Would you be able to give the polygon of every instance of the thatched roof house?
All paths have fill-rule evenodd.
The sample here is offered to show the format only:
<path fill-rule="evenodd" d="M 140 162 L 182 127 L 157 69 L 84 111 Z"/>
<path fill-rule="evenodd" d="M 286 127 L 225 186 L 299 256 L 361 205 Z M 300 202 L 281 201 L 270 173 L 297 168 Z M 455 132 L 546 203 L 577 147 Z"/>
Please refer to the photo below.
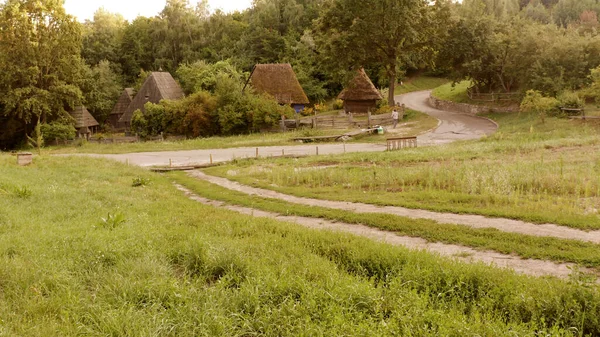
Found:
<path fill-rule="evenodd" d="M 149 102 L 157 104 L 162 100 L 176 100 L 184 98 L 184 93 L 182 89 L 169 72 L 152 72 L 146 80 L 118 122 L 119 127 L 129 128 L 133 114 L 138 109 L 144 112 L 144 105 Z"/>
<path fill-rule="evenodd" d="M 77 133 L 78 137 L 88 138 L 91 135 L 97 132 L 99 128 L 99 124 L 93 116 L 89 112 L 85 106 L 79 106 L 69 113 L 75 120 L 75 128 L 77 129 Z"/>
<path fill-rule="evenodd" d="M 370 110 L 374 110 L 376 107 L 377 101 L 383 99 L 380 93 L 362 68 L 357 71 L 356 75 L 352 80 L 340 94 L 338 98 L 344 101 L 344 109 L 346 112 L 359 113 L 366 113 Z"/>
<path fill-rule="evenodd" d="M 303 110 L 305 105 L 310 104 L 309 100 L 301 86 L 290 64 L 256 64 L 253 70 L 250 79 L 252 86 L 258 93 L 266 93 L 274 97 L 280 105 L 290 105 L 297 111 Z"/>
<path fill-rule="evenodd" d="M 126 88 L 123 92 L 119 98 L 108 119 L 107 122 L 115 128 L 116 128 L 119 120 L 127 110 L 132 101 L 134 97 L 134 88 Z"/>

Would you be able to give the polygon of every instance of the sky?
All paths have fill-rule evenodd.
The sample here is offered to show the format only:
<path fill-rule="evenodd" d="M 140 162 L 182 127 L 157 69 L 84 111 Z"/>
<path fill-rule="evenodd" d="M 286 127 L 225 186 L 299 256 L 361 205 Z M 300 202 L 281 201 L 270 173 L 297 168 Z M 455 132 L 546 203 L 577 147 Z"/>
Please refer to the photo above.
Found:
<path fill-rule="evenodd" d="M 166 0 L 65 0 L 65 6 L 66 12 L 77 17 L 80 22 L 86 19 L 92 19 L 94 13 L 98 8 L 103 7 L 110 12 L 122 14 L 128 20 L 132 20 L 139 15 L 150 17 L 156 15 L 165 7 Z M 221 9 L 226 12 L 237 10 L 243 10 L 250 7 L 252 0 L 208 0 L 211 11 Z M 194 7 L 198 1 L 191 0 L 190 2 Z"/>

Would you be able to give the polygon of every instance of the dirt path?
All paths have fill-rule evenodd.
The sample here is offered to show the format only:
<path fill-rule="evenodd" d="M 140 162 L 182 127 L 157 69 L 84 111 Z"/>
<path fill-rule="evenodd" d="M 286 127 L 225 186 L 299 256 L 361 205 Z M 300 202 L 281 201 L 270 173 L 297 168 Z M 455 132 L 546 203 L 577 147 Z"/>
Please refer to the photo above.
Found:
<path fill-rule="evenodd" d="M 220 177 L 211 176 L 199 171 L 190 171 L 189 175 L 238 192 L 300 204 L 312 206 L 317 206 L 362 213 L 386 213 L 416 219 L 427 219 L 436 221 L 440 223 L 464 225 L 474 228 L 494 228 L 501 231 L 536 236 L 578 240 L 595 243 L 600 243 L 600 231 L 593 231 L 589 232 L 551 224 L 538 225 L 517 220 L 498 218 L 489 218 L 478 215 L 467 215 L 436 212 L 392 206 L 379 206 L 368 204 L 334 201 L 297 197 L 265 189 L 256 188 L 245 185 Z"/>
<path fill-rule="evenodd" d="M 439 110 L 434 108 L 429 105 L 429 98 L 431 94 L 431 90 L 408 93 L 394 97 L 399 104 L 404 104 L 409 108 L 422 112 L 436 118 L 441 122 L 438 128 L 419 137 L 419 143 L 425 145 L 433 145 L 450 143 L 459 140 L 478 139 L 486 135 L 490 135 L 496 132 L 498 125 L 490 120 L 482 117 Z"/>
<path fill-rule="evenodd" d="M 176 184 L 177 188 L 182 191 L 191 199 L 207 205 L 226 209 L 255 217 L 268 218 L 296 224 L 312 229 L 329 230 L 349 233 L 397 246 L 403 246 L 413 250 L 423 250 L 466 262 L 480 262 L 502 268 L 509 268 L 519 273 L 535 276 L 554 276 L 562 278 L 567 278 L 573 270 L 574 264 L 560 264 L 548 261 L 528 259 L 522 259 L 516 256 L 507 255 L 489 251 L 482 251 L 463 246 L 437 243 L 430 243 L 423 239 L 403 236 L 361 225 L 333 222 L 321 219 L 295 216 L 286 216 L 245 207 L 229 205 L 225 203 L 200 197 L 184 187 Z"/>

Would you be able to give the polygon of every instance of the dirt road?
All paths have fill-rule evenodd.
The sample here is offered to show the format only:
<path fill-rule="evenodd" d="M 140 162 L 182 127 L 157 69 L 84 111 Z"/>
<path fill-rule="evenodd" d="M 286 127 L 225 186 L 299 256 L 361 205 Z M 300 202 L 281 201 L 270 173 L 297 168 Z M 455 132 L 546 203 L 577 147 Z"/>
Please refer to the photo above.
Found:
<path fill-rule="evenodd" d="M 408 93 L 403 95 L 396 96 L 396 103 L 405 104 L 408 108 L 422 112 L 436 118 L 440 121 L 438 128 L 419 137 L 419 143 L 425 145 L 432 145 L 443 144 L 461 140 L 478 139 L 486 135 L 490 135 L 496 132 L 498 125 L 492 121 L 488 119 L 476 116 L 439 110 L 430 106 L 429 101 L 431 90 Z"/>
<path fill-rule="evenodd" d="M 536 276 L 551 276 L 566 278 L 573 272 L 575 266 L 571 264 L 531 259 L 522 259 L 517 256 L 503 254 L 491 251 L 478 250 L 458 245 L 428 242 L 424 239 L 397 235 L 397 234 L 361 225 L 336 222 L 320 219 L 296 216 L 288 216 L 240 206 L 229 205 L 225 203 L 200 197 L 181 185 L 176 185 L 178 189 L 185 193 L 189 198 L 203 204 L 226 209 L 255 217 L 272 219 L 292 223 L 313 229 L 344 232 L 397 246 L 402 246 L 414 250 L 425 250 L 432 253 L 460 260 L 464 262 L 479 262 L 502 268 L 510 268 L 518 273 Z"/>
<path fill-rule="evenodd" d="M 501 231 L 534 236 L 576 240 L 600 244 L 600 231 L 585 231 L 558 225 L 550 224 L 539 225 L 518 220 L 499 218 L 490 218 L 479 215 L 444 213 L 393 206 L 381 206 L 369 204 L 327 200 L 299 197 L 265 189 L 248 186 L 228 179 L 209 175 L 200 171 L 191 171 L 187 174 L 195 178 L 201 179 L 225 188 L 246 194 L 287 201 L 293 203 L 311 206 L 316 206 L 361 213 L 380 213 L 396 215 L 416 219 L 424 219 L 433 220 L 443 224 L 456 224 L 480 229 L 485 228 L 493 228 Z"/>
<path fill-rule="evenodd" d="M 421 91 L 402 95 L 397 97 L 398 102 L 403 103 L 408 107 L 428 114 L 440 120 L 440 124 L 438 128 L 418 137 L 419 146 L 438 145 L 460 140 L 477 139 L 495 132 L 497 128 L 496 124 L 487 119 L 479 117 L 438 110 L 430 107 L 428 102 L 430 91 Z M 211 154 L 214 162 L 226 162 L 236 158 L 256 157 L 256 147 L 240 148 L 179 151 L 149 152 L 111 155 L 89 154 L 88 156 L 107 158 L 145 167 L 156 166 L 184 166 L 206 164 L 210 162 Z M 332 154 L 338 154 L 346 152 L 380 152 L 386 150 L 386 144 L 351 143 L 353 144 L 320 144 L 289 146 L 260 147 L 257 154 L 261 157 L 288 155 L 316 155 L 318 150 L 319 155 Z"/>

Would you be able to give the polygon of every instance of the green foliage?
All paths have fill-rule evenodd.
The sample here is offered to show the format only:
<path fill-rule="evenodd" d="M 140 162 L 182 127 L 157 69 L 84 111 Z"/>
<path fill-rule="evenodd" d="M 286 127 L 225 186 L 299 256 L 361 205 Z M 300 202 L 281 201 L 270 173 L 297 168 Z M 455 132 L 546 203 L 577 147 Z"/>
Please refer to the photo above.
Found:
<path fill-rule="evenodd" d="M 32 195 L 33 194 L 31 190 L 26 186 L 21 186 L 19 187 L 15 187 L 14 190 L 14 195 L 19 198 L 24 199 L 29 199 Z"/>
<path fill-rule="evenodd" d="M 139 110 L 134 111 L 131 122 L 131 130 L 135 133 L 142 137 L 144 137 L 148 136 L 148 131 L 147 131 L 149 127 L 148 122 L 145 117 L 141 110 L 137 109 Z M 148 107 L 152 108 L 151 103 L 148 103 L 146 107 Z"/>
<path fill-rule="evenodd" d="M 150 182 L 151 181 L 147 178 L 141 177 L 137 177 L 133 179 L 132 183 L 132 187 L 140 187 L 147 186 Z"/>
<path fill-rule="evenodd" d="M 86 66 L 84 72 L 84 77 L 81 86 L 84 96 L 84 102 L 86 107 L 99 123 L 103 123 L 107 119 L 122 91 L 120 80 L 116 73 L 112 70 L 110 62 L 103 60 L 91 68 Z"/>
<path fill-rule="evenodd" d="M 73 125 L 72 121 L 62 120 L 58 120 L 47 124 L 41 124 L 41 132 L 46 142 L 62 141 L 71 140 L 75 138 L 77 131 Z"/>
<path fill-rule="evenodd" d="M 529 90 L 524 98 L 521 103 L 520 108 L 522 112 L 537 114 L 540 118 L 543 124 L 548 115 L 552 115 L 557 116 L 560 112 L 559 108 L 560 102 L 556 98 L 548 97 L 544 97 L 539 91 Z"/>
<path fill-rule="evenodd" d="M 201 91 L 215 92 L 218 83 L 226 78 L 228 78 L 241 84 L 245 81 L 247 75 L 239 72 L 233 64 L 228 60 L 226 61 L 220 61 L 213 64 L 202 61 L 198 61 L 192 64 L 182 64 L 177 70 L 177 75 L 184 90 L 188 95 Z"/>
<path fill-rule="evenodd" d="M 570 91 L 563 91 L 557 98 L 560 107 L 576 109 L 579 109 L 584 107 L 585 103 L 579 96 L 576 92 Z"/>
<path fill-rule="evenodd" d="M 344 101 L 340 99 L 336 99 L 333 103 L 332 107 L 334 111 L 335 110 L 340 110 L 344 108 Z"/>
<path fill-rule="evenodd" d="M 99 223 L 99 227 L 106 229 L 113 230 L 123 225 L 126 221 L 125 217 L 123 213 L 115 213 L 117 214 L 107 213 L 109 214 L 105 217 L 101 218 L 101 220 Z"/>

